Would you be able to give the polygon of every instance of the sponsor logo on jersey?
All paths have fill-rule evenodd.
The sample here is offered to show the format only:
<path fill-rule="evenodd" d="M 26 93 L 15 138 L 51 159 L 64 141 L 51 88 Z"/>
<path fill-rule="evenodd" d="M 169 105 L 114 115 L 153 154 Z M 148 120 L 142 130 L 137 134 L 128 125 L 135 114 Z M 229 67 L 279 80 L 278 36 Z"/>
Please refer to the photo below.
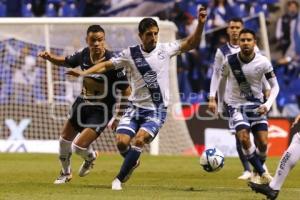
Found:
<path fill-rule="evenodd" d="M 146 83 L 148 88 L 158 88 L 157 77 L 157 76 L 156 72 L 151 70 L 151 71 L 146 72 L 143 77 Z"/>
<path fill-rule="evenodd" d="M 160 50 L 158 53 L 158 59 L 162 60 L 166 58 L 166 53 L 164 51 Z"/>

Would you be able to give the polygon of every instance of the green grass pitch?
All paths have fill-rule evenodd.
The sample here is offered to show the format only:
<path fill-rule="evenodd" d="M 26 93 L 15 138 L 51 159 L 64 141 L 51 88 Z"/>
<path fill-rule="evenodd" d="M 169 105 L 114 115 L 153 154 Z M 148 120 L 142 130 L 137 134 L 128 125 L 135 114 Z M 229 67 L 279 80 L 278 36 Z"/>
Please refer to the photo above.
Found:
<path fill-rule="evenodd" d="M 216 173 L 208 173 L 202 170 L 200 166 L 198 157 L 178 156 L 155 156 L 143 155 L 140 167 L 136 170 L 131 178 L 125 185 L 122 191 L 113 191 L 110 189 L 112 180 L 118 171 L 122 160 L 120 156 L 115 154 L 111 155 L 105 154 L 99 157 L 93 170 L 88 176 L 82 178 L 77 175 L 77 171 L 81 163 L 81 159 L 77 155 L 72 156 L 73 178 L 70 183 L 63 185 L 54 185 L 53 182 L 59 172 L 60 167 L 57 159 L 57 155 L 41 154 L 6 154 L 0 153 L 0 200 L 97 200 L 111 200 L 109 199 L 136 200 L 149 199 L 153 200 L 164 199 L 177 200 L 181 199 L 196 200 L 259 200 L 264 199 L 262 195 L 254 193 L 246 186 L 246 182 L 236 179 L 241 173 L 241 167 L 238 158 L 226 158 L 224 168 L 220 171 Z M 300 199 L 300 162 L 290 174 L 279 196 L 278 200 L 295 200 Z M 273 174 L 276 168 L 277 164 L 279 158 L 270 158 L 267 163 L 270 170 Z"/>

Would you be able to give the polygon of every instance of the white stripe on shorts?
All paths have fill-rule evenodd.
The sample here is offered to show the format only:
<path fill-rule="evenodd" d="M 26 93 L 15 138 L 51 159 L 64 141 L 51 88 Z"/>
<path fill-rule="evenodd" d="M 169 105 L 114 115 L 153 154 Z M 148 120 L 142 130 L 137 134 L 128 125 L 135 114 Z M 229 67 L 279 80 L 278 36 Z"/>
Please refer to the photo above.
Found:
<path fill-rule="evenodd" d="M 116 131 L 120 130 L 118 129 L 123 129 L 129 130 L 134 133 L 133 134 L 137 133 L 135 131 L 135 130 L 129 127 L 123 126 L 119 126 Z"/>
<path fill-rule="evenodd" d="M 139 128 L 145 131 L 151 135 L 153 137 L 156 135 L 151 131 L 148 129 L 144 127 Z"/>
<path fill-rule="evenodd" d="M 261 120 L 259 121 L 258 121 L 251 123 L 251 127 L 255 126 L 253 125 L 262 124 L 267 124 L 268 126 L 268 122 L 265 120 Z"/>
<path fill-rule="evenodd" d="M 250 126 L 250 124 L 245 122 L 240 122 L 236 124 L 235 123 L 234 128 L 235 128 L 239 125 L 243 124 L 249 126 Z"/>

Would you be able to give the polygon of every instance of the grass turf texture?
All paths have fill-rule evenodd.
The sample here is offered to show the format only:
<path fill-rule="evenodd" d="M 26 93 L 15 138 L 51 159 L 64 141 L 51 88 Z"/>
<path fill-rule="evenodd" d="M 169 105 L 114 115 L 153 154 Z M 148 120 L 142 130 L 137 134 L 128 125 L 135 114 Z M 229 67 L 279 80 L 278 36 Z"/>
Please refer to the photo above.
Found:
<path fill-rule="evenodd" d="M 136 170 L 131 178 L 125 185 L 122 191 L 113 191 L 110 189 L 112 180 L 117 173 L 123 159 L 118 155 L 100 155 L 92 172 L 87 176 L 82 178 L 77 175 L 77 171 L 82 161 L 78 156 L 73 155 L 72 159 L 73 173 L 73 178 L 70 183 L 63 185 L 54 185 L 53 182 L 58 175 L 60 167 L 58 162 L 57 155 L 41 154 L 6 154 L 0 153 L 0 200 L 88 200 L 101 199 L 108 200 L 112 199 L 133 200 L 150 199 L 148 200 L 167 199 L 173 200 L 182 199 L 193 199 L 214 200 L 218 199 L 227 200 L 259 200 L 264 199 L 262 195 L 252 192 L 246 185 L 246 181 L 236 180 L 242 171 L 240 161 L 236 158 L 226 158 L 224 168 L 220 171 L 216 173 L 206 173 L 200 166 L 198 157 L 172 156 L 155 156 L 143 155 L 140 167 Z M 281 200 L 291 200 L 300 199 L 300 164 L 293 169 L 286 181 L 278 199 Z M 270 171 L 274 174 L 279 158 L 270 158 L 267 162 Z"/>

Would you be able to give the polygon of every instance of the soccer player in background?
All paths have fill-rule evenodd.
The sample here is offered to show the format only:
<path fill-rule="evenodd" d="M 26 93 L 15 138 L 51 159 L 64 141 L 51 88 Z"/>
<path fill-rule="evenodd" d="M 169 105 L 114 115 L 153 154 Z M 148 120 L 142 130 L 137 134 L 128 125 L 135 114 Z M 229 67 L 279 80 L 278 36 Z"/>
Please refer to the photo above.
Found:
<path fill-rule="evenodd" d="M 158 38 L 159 28 L 157 22 L 151 18 L 145 18 L 140 21 L 138 28 L 141 41 L 141 45 L 130 47 L 122 51 L 120 55 L 106 62 L 100 63 L 86 71 L 74 70 L 70 70 L 69 74 L 74 76 L 85 75 L 96 72 L 101 73 L 113 69 L 125 68 L 130 81 L 132 92 L 130 98 L 132 106 L 126 112 L 120 121 L 117 131 L 117 145 L 119 150 L 124 157 L 124 161 L 118 174 L 112 183 L 112 190 L 122 190 L 122 183 L 126 182 L 134 170 L 140 163 L 139 158 L 145 144 L 150 142 L 155 138 L 165 121 L 169 99 L 169 72 L 171 57 L 190 50 L 197 47 L 200 42 L 207 14 L 205 8 L 200 8 L 198 16 L 198 23 L 195 31 L 185 39 L 181 41 L 177 41 L 166 43 L 158 43 Z"/>
<path fill-rule="evenodd" d="M 224 101 L 224 93 L 226 90 L 226 85 L 227 79 L 223 78 L 221 72 L 223 64 L 227 56 L 231 54 L 236 53 L 240 51 L 239 42 L 239 35 L 240 31 L 244 28 L 244 24 L 241 18 L 233 18 L 228 21 L 227 33 L 229 38 L 228 42 L 217 49 L 213 66 L 213 72 L 210 87 L 210 91 L 215 90 L 218 79 L 221 79 L 219 86 L 217 90 L 218 103 L 216 103 L 215 96 L 211 96 L 208 107 L 211 112 L 215 113 L 217 109 L 220 115 L 228 116 L 226 109 L 227 105 Z M 243 153 L 240 141 L 237 136 L 234 127 L 231 126 L 232 123 L 229 120 L 229 128 L 231 133 L 235 134 L 236 142 L 236 147 L 239 157 L 244 169 L 244 171 L 242 175 L 237 179 L 246 180 L 250 179 L 251 175 L 251 169 L 246 157 Z M 266 79 L 264 77 L 263 88 L 266 93 L 271 89 Z M 259 54 L 259 49 L 255 45 L 254 51 Z"/>
<path fill-rule="evenodd" d="M 226 92 L 225 92 L 224 100 L 228 105 L 227 107 L 230 119 L 235 129 L 237 135 L 242 145 L 242 150 L 251 164 L 261 177 L 260 182 L 265 183 L 270 182 L 272 178 L 263 167 L 266 157 L 268 137 L 268 124 L 266 115 L 277 96 L 279 92 L 279 88 L 277 80 L 273 71 L 273 68 L 269 60 L 264 56 L 254 51 L 256 44 L 256 37 L 254 31 L 247 29 L 242 29 L 239 34 L 239 45 L 241 50 L 237 53 L 228 55 L 222 69 L 222 75 L 227 78 Z M 264 75 L 271 87 L 270 95 L 265 103 L 263 99 L 264 96 L 262 91 L 263 79 Z M 220 83 L 220 79 L 218 79 L 216 85 L 210 92 L 210 99 L 215 98 L 215 95 Z M 250 131 L 253 133 L 256 146 L 250 141 Z"/>
<path fill-rule="evenodd" d="M 287 150 L 286 150 L 282 156 L 277 168 L 275 175 L 272 181 L 268 184 L 260 184 L 249 182 L 248 185 L 255 191 L 262 194 L 266 195 L 268 199 L 272 200 L 276 199 L 283 184 L 286 178 L 290 171 L 296 164 L 300 159 L 300 132 L 298 131 L 293 137 L 292 141 Z M 293 123 L 292 127 L 299 123 L 300 121 L 300 115 L 298 115 L 295 119 L 294 123 Z"/>
<path fill-rule="evenodd" d="M 79 170 L 79 176 L 86 176 L 90 171 L 99 152 L 94 151 L 90 145 L 101 133 L 105 128 L 112 117 L 111 125 L 114 129 L 118 122 L 117 118 L 112 118 L 113 114 L 113 108 L 116 102 L 115 89 L 120 89 L 122 94 L 122 100 L 126 99 L 130 94 L 130 90 L 125 73 L 122 69 L 116 69 L 105 73 L 91 76 L 85 76 L 83 80 L 83 88 L 80 96 L 78 96 L 71 108 L 68 119 L 65 123 L 59 139 L 59 159 L 61 163 L 62 169 L 59 176 L 54 182 L 54 184 L 62 184 L 70 181 L 72 177 L 70 158 L 73 151 L 84 159 L 84 161 Z M 70 68 L 74 68 L 80 66 L 82 70 L 87 70 L 92 66 L 110 59 L 114 53 L 105 49 L 105 33 L 103 28 L 99 25 L 90 25 L 87 30 L 86 43 L 89 46 L 80 51 L 76 52 L 72 55 L 64 57 L 55 55 L 48 52 L 41 52 L 39 56 L 58 66 L 62 66 Z M 117 115 L 119 118 L 122 114 L 122 109 L 119 109 Z M 80 136 L 76 137 L 79 132 Z M 117 84 L 119 80 L 121 84 Z M 113 87 L 116 83 L 116 88 Z"/>

